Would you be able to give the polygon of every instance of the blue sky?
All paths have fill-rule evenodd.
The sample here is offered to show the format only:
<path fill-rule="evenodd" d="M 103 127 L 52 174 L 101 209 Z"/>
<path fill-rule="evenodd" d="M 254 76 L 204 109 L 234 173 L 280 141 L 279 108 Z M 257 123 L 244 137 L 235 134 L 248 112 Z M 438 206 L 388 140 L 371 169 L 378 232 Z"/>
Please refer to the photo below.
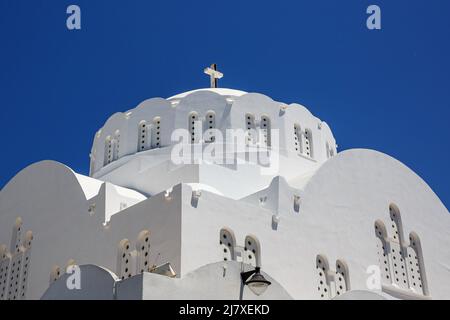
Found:
<path fill-rule="evenodd" d="M 94 134 L 113 112 L 128 110 L 149 97 L 167 97 L 177 93 L 210 85 L 201 70 L 214 61 L 225 74 L 219 86 L 263 93 L 279 101 L 301 103 L 330 125 L 338 142 L 340 151 L 353 148 L 369 148 L 384 152 L 400 160 L 421 176 L 449 208 L 450 202 L 449 174 L 450 102 L 450 0 L 422 1 L 369 1 L 357 0 L 335 1 L 218 1 L 70 0 L 0 0 L 0 111 L 2 146 L 0 161 L 0 188 L 26 165 L 45 159 L 57 160 L 84 174 L 88 173 L 90 148 Z M 66 7 L 71 4 L 80 5 L 82 13 L 82 31 L 69 31 L 66 27 Z M 380 5 L 382 13 L 382 30 L 370 31 L 366 28 L 366 8 L 371 4 Z"/>

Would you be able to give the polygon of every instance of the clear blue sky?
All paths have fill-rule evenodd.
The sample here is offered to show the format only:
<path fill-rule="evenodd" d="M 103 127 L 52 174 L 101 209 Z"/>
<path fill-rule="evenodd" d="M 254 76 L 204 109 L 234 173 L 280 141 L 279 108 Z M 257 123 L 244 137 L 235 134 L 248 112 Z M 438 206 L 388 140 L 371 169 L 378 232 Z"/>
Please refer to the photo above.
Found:
<path fill-rule="evenodd" d="M 2 146 L 0 161 L 0 187 L 27 165 L 43 159 L 57 160 L 84 174 L 88 173 L 90 149 L 93 135 L 113 112 L 128 110 L 149 97 L 167 97 L 177 93 L 210 85 L 202 71 L 204 67 L 215 61 L 226 75 L 219 86 L 263 93 L 279 101 L 301 103 L 331 126 L 341 150 L 353 148 L 370 148 L 384 152 L 400 160 L 420 175 L 434 190 L 448 208 L 450 204 L 449 174 L 450 144 L 450 0 L 419 1 L 393 0 L 297 1 L 210 1 L 188 0 L 179 1 L 109 0 L 0 0 L 0 111 Z M 82 31 L 68 31 L 66 27 L 66 7 L 71 4 L 80 5 L 82 12 Z M 380 5 L 382 12 L 382 31 L 369 31 L 366 27 L 366 8 L 371 4 Z"/>

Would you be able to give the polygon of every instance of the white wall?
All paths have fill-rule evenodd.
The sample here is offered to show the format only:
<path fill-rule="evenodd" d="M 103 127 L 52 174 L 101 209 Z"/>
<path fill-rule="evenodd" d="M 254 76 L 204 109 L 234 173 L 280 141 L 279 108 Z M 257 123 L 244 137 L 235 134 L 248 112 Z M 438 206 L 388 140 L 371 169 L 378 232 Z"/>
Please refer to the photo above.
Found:
<path fill-rule="evenodd" d="M 239 201 L 206 192 L 202 193 L 196 205 L 192 206 L 192 189 L 186 185 L 175 186 L 169 196 L 161 193 L 113 215 L 105 228 L 105 197 L 107 189 L 103 185 L 98 195 L 88 201 L 78 179 L 71 170 L 60 164 L 48 160 L 23 169 L 0 193 L 0 243 L 9 244 L 13 224 L 18 216 L 22 217 L 24 229 L 33 231 L 34 235 L 27 298 L 40 298 L 48 286 L 51 269 L 55 264 L 64 267 L 69 259 L 74 259 L 77 264 L 95 264 L 115 271 L 118 243 L 126 237 L 134 247 L 139 232 L 145 228 L 151 231 L 151 261 L 157 264 L 170 262 L 179 276 L 183 277 L 202 266 L 220 261 L 224 258 L 219 242 L 219 230 L 225 226 L 234 230 L 239 245 L 243 245 L 245 235 L 255 234 L 261 243 L 262 253 L 262 270 L 272 276 L 295 299 L 318 299 L 315 261 L 317 254 L 325 254 L 333 269 L 336 259 L 342 259 L 348 264 L 351 290 L 366 290 L 366 267 L 378 264 L 374 223 L 378 219 L 389 222 L 389 206 L 392 202 L 400 208 L 405 236 L 414 230 L 421 239 L 427 280 L 432 298 L 449 298 L 450 276 L 446 265 L 450 265 L 449 236 L 450 221 L 448 211 L 424 181 L 398 161 L 384 154 L 368 150 L 349 150 L 341 153 L 321 166 L 301 190 L 292 189 L 280 182 L 273 184 L 267 195 L 278 194 L 274 205 L 260 206 L 258 196 Z M 300 212 L 294 212 L 292 194 L 301 191 Z M 272 225 L 273 208 L 278 208 L 280 219 L 276 230 Z M 96 205 L 94 215 L 89 214 L 88 210 L 93 201 Z"/>
<path fill-rule="evenodd" d="M 179 187 L 174 187 L 172 201 L 162 194 L 141 202 L 113 215 L 108 224 L 104 226 L 106 212 L 104 199 L 113 196 L 117 193 L 108 193 L 104 184 L 97 196 L 87 201 L 77 178 L 72 171 L 63 165 L 52 161 L 43 161 L 24 169 L 0 191 L 0 244 L 9 245 L 13 226 L 18 216 L 22 217 L 24 230 L 31 230 L 34 235 L 28 281 L 27 299 L 39 299 L 48 286 L 52 268 L 57 265 L 64 269 L 71 258 L 78 264 L 94 264 L 116 271 L 119 242 L 123 239 L 129 239 L 133 250 L 139 233 L 143 230 L 151 230 L 151 241 L 152 247 L 150 261 L 171 261 L 175 271 L 180 272 L 180 219 L 181 205 L 177 196 L 180 192 Z M 95 211 L 90 213 L 89 206 L 95 203 Z"/>
<path fill-rule="evenodd" d="M 183 272 L 188 272 L 202 265 L 223 258 L 218 242 L 220 228 L 227 227 L 233 229 L 241 246 L 247 234 L 254 234 L 259 238 L 262 248 L 262 268 L 274 277 L 295 299 L 313 299 L 319 297 L 317 290 L 318 282 L 315 266 L 315 259 L 318 254 L 325 254 L 333 269 L 336 259 L 343 259 L 349 266 L 351 289 L 366 290 L 367 266 L 378 264 L 374 223 L 379 218 L 389 223 L 389 205 L 394 202 L 400 209 L 406 237 L 413 230 L 420 236 L 427 278 L 432 298 L 449 298 L 450 274 L 446 266 L 450 264 L 450 253 L 447 249 L 450 244 L 450 217 L 446 208 L 423 180 L 398 161 L 386 155 L 368 150 L 353 150 L 343 152 L 324 164 L 309 181 L 302 193 L 299 214 L 292 209 L 280 212 L 280 221 L 276 230 L 272 229 L 272 211 L 261 208 L 256 200 L 254 204 L 228 200 L 204 191 L 195 208 L 190 205 L 190 191 L 183 188 L 183 221 L 182 258 Z M 291 280 L 295 274 L 296 281 Z"/>

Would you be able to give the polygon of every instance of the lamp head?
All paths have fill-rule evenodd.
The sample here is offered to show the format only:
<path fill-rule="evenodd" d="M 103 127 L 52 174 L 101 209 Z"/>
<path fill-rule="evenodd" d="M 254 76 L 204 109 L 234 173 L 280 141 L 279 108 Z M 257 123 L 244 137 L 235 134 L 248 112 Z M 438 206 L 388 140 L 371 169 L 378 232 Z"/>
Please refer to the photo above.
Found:
<path fill-rule="evenodd" d="M 269 285 L 271 285 L 271 282 L 265 279 L 265 278 L 260 272 L 260 268 L 256 266 L 255 270 L 243 273 L 242 274 L 242 278 L 244 282 L 244 284 L 248 286 L 251 291 L 258 296 L 259 296 L 265 292 Z"/>

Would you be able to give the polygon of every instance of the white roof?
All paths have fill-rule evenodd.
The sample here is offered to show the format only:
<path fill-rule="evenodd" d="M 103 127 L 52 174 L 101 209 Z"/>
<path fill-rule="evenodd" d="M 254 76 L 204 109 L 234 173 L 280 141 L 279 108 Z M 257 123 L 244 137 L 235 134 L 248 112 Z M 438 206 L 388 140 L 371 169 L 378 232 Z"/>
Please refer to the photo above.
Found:
<path fill-rule="evenodd" d="M 97 195 L 100 189 L 104 182 L 100 180 L 96 179 L 90 177 L 75 173 L 75 177 L 76 177 L 85 195 L 87 200 L 88 200 Z M 144 195 L 134 190 L 115 185 L 112 185 L 118 194 L 127 197 L 141 201 L 148 199 Z"/>

